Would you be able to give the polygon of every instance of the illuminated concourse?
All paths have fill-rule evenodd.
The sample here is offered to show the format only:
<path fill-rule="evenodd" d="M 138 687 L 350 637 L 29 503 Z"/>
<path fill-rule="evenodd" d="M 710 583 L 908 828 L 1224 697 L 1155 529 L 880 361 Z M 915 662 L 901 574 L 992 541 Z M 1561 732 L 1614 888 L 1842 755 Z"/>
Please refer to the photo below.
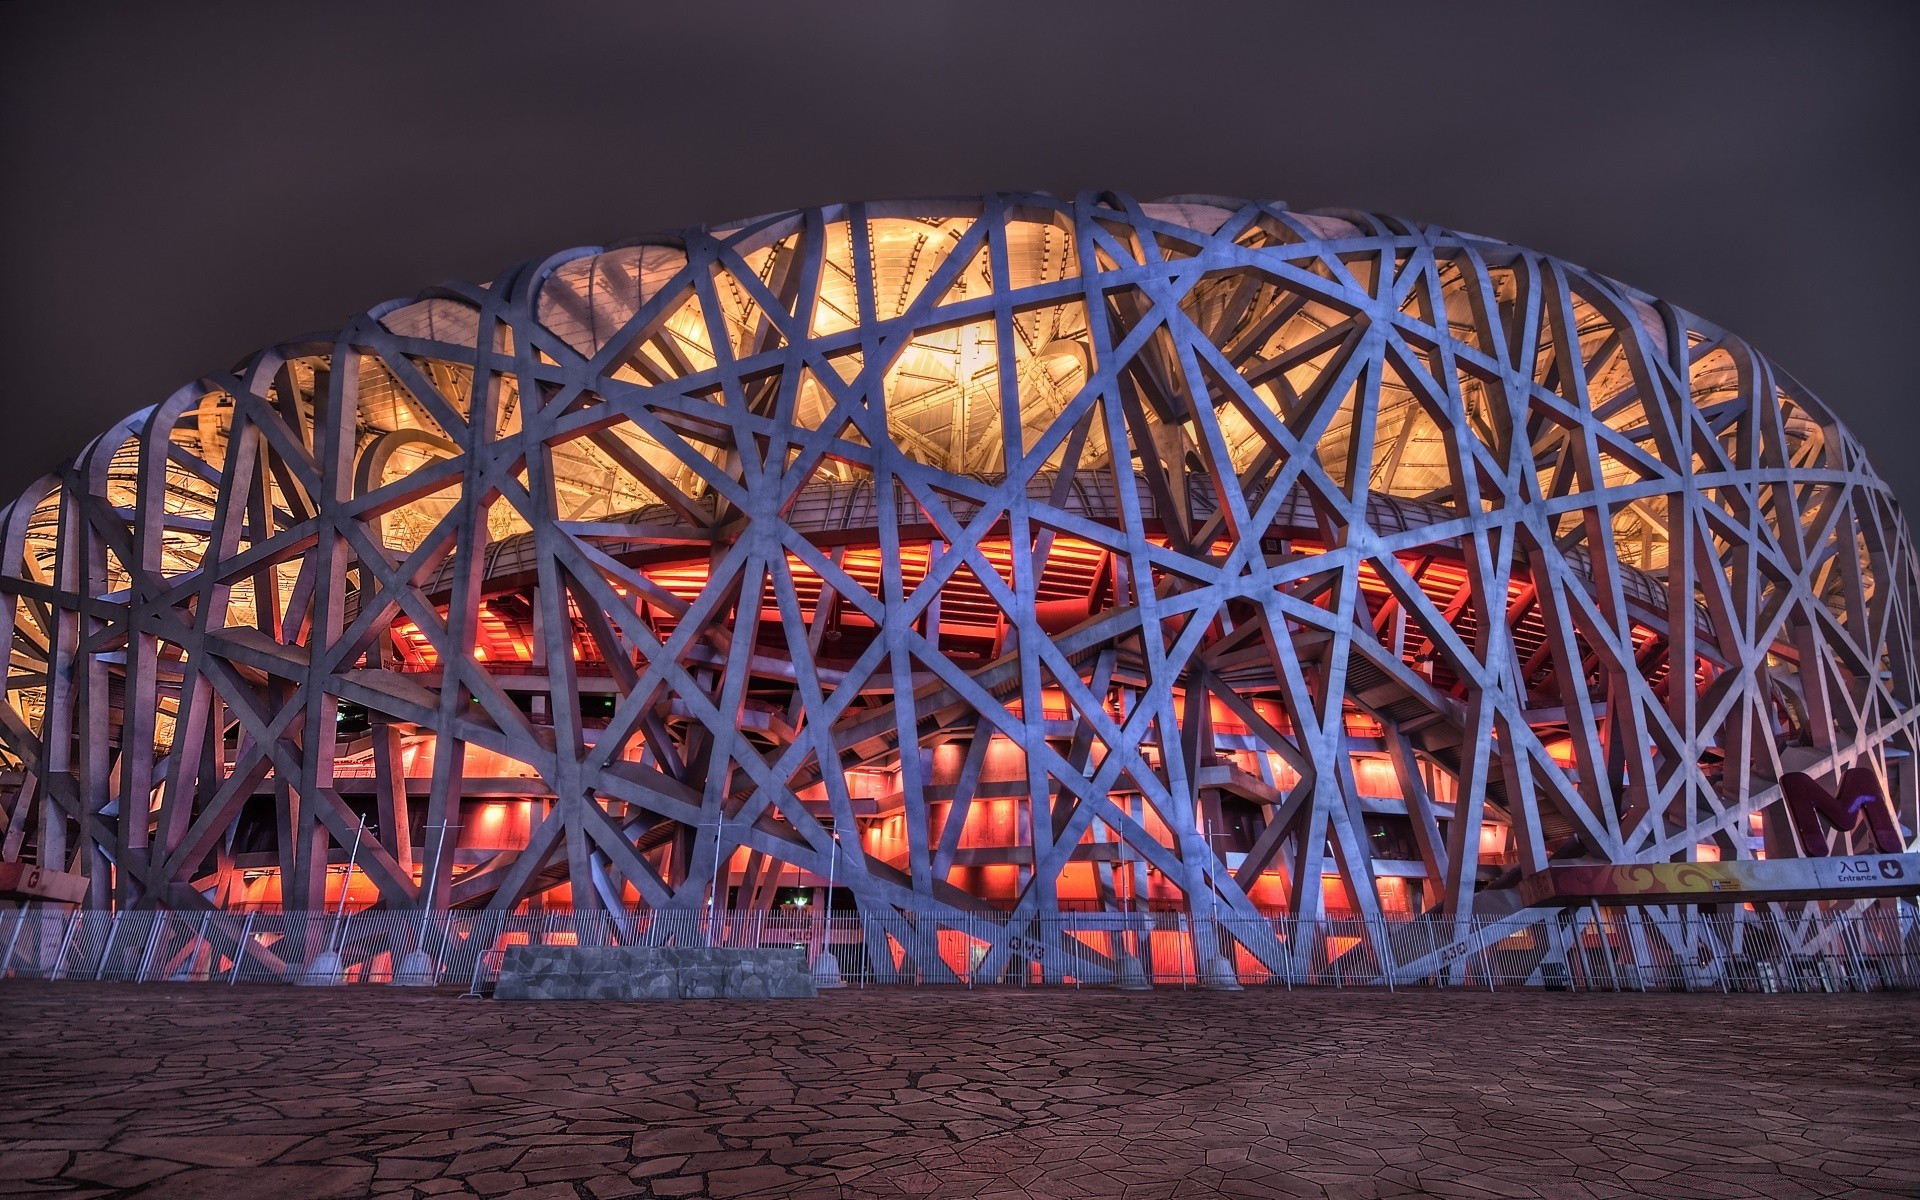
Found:
<path fill-rule="evenodd" d="M 126 910 L 833 911 L 886 917 L 879 956 L 923 979 L 1000 978 L 1013 960 L 1047 960 L 1050 977 L 1111 981 L 1126 947 L 1061 932 L 1061 914 L 1128 922 L 1181 913 L 1193 957 L 1267 968 L 1368 943 L 1374 968 L 1412 967 L 1389 931 L 1409 917 L 1518 937 L 1629 887 L 1620 869 L 1659 868 L 1636 900 L 1684 916 L 1706 885 L 1758 913 L 1821 898 L 1912 916 L 1912 906 L 1817 875 L 1825 858 L 1900 862 L 1917 828 L 1915 557 L 1891 491 L 1821 402 L 1734 335 L 1628 287 L 1523 248 L 1390 218 L 1194 196 L 1156 202 L 1089 193 L 829 206 L 574 252 L 373 308 L 328 339 L 277 346 L 128 418 L 4 511 L 0 619 L 12 656 L 0 726 L 1 879 L 15 898 Z M 1780 780 L 1798 771 L 1826 786 L 1864 766 L 1884 832 L 1827 816 L 1796 833 Z M 1353 937 L 1310 944 L 1285 929 L 1351 918 Z"/>

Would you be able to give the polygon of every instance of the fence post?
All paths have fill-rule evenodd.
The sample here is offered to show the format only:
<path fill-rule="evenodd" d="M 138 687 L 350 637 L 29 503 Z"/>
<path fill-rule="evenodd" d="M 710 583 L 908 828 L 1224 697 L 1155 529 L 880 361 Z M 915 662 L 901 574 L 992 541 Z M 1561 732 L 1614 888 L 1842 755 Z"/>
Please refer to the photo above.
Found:
<path fill-rule="evenodd" d="M 84 910 L 76 910 L 67 921 L 61 944 L 51 971 L 47 978 L 51 981 L 57 980 L 64 967 L 71 943 L 79 930 Z"/>
<path fill-rule="evenodd" d="M 1562 966 L 1567 978 L 1567 991 L 1579 991 L 1579 983 L 1575 976 L 1574 955 L 1569 946 L 1570 930 L 1562 926 L 1561 917 L 1572 915 L 1564 910 L 1556 910 L 1550 922 L 1554 944 L 1560 954 Z"/>
<path fill-rule="evenodd" d="M 1683 948 L 1674 948 L 1674 939 L 1668 937 L 1667 946 L 1680 965 L 1680 991 L 1693 992 L 1693 959 L 1696 955 L 1693 946 L 1693 934 L 1695 930 L 1690 928 L 1686 919 L 1686 908 L 1682 908 L 1678 922 L 1680 929 L 1680 936 L 1686 943 Z"/>
<path fill-rule="evenodd" d="M 1646 990 L 1647 965 L 1642 964 L 1642 953 L 1646 946 L 1644 909 L 1623 910 L 1623 923 L 1626 927 L 1627 945 L 1633 956 L 1632 978 L 1636 983 L 1638 991 L 1644 994 Z M 1639 918 L 1636 924 L 1636 912 Z"/>
<path fill-rule="evenodd" d="M 1730 994 L 1728 979 L 1733 962 L 1731 935 L 1716 936 L 1715 951 L 1718 969 L 1717 974 L 1723 995 Z M 1715 932 L 1710 918 L 1706 927 L 1709 932 Z"/>
<path fill-rule="evenodd" d="M 1077 927 L 1073 917 L 1062 913 L 1058 926 L 1058 932 L 1054 943 L 1063 947 L 1070 944 L 1075 946 L 1074 954 L 1076 958 L 1083 953 L 1075 933 Z M 1082 985 L 1081 968 L 1077 961 L 1069 964 L 1074 968 L 1075 990 L 1079 991 Z"/>
<path fill-rule="evenodd" d="M 189 957 L 185 961 L 188 981 L 192 981 L 199 972 L 197 964 L 198 957 L 207 946 L 206 932 L 213 915 L 211 911 L 204 914 L 192 941 Z"/>
<path fill-rule="evenodd" d="M 241 969 L 249 942 L 252 928 L 258 913 L 249 911 L 236 944 L 233 969 L 229 979 L 229 987 L 233 986 Z"/>
<path fill-rule="evenodd" d="M 9 939 L 5 956 L 0 959 L 0 977 L 4 977 L 6 972 L 9 967 L 19 938 L 29 915 L 29 908 L 23 903 L 18 913 L 18 920 Z"/>
<path fill-rule="evenodd" d="M 974 929 L 971 916 L 959 919 L 965 923 L 952 926 L 960 936 L 960 944 L 959 955 L 962 966 L 962 972 L 967 990 L 973 990 L 976 964 L 973 957 Z"/>
<path fill-rule="evenodd" d="M 101 981 L 104 977 L 104 973 L 119 931 L 121 912 L 112 912 L 107 914 L 109 929 L 100 959 L 96 966 L 95 982 Z"/>
<path fill-rule="evenodd" d="M 1187 990 L 1188 980 L 1187 962 L 1193 955 L 1191 918 L 1186 912 L 1175 912 L 1176 933 L 1179 939 L 1178 944 L 1181 948 L 1180 982 L 1183 991 Z"/>
<path fill-rule="evenodd" d="M 134 983 L 144 983 L 158 943 L 164 930 L 169 914 L 162 910 L 155 910 L 153 922 L 134 976 Z"/>
<path fill-rule="evenodd" d="M 1915 956 L 1910 950 L 1906 933 L 1903 929 L 1903 918 L 1900 913 L 1897 901 L 1895 912 L 1882 922 L 1891 926 L 1884 933 L 1892 938 L 1892 944 L 1897 950 L 1897 966 L 1903 986 L 1910 989 L 1915 986 L 1917 973 L 1915 969 L 1913 960 Z"/>
<path fill-rule="evenodd" d="M 434 983 L 428 983 L 428 988 L 440 984 L 440 973 L 447 969 L 447 943 L 453 939 L 453 910 L 447 907 L 444 918 L 440 918 L 440 941 L 434 945 L 434 960 L 428 964 L 434 973 Z M 428 924 L 428 931 L 432 931 L 432 924 Z M 492 940 L 488 945 L 493 945 Z"/>
<path fill-rule="evenodd" d="M 1904 919 L 1900 911 L 1900 903 L 1896 901 L 1894 913 L 1881 915 L 1878 922 L 1881 926 L 1881 945 L 1892 947 L 1894 954 L 1894 969 L 1901 988 L 1910 989 L 1915 985 L 1915 976 L 1903 924 Z M 1881 956 L 1884 962 L 1886 956 L 1884 951 Z"/>
<path fill-rule="evenodd" d="M 1871 992 L 1864 958 L 1859 952 L 1854 924 L 1850 913 L 1843 912 L 1836 914 L 1836 921 L 1840 928 L 1841 940 L 1846 949 L 1848 960 L 1858 981 L 1855 989 L 1862 992 Z"/>
<path fill-rule="evenodd" d="M 1596 901 L 1590 901 L 1590 906 L 1595 923 L 1598 930 L 1604 957 L 1608 967 L 1608 973 L 1613 989 L 1616 993 L 1621 991 L 1619 976 L 1616 966 L 1614 955 L 1603 912 Z"/>
<path fill-rule="evenodd" d="M 478 988 L 478 982 L 485 960 L 492 953 L 491 942 L 487 945 L 478 950 L 474 957 L 474 966 L 470 976 L 470 982 L 468 992 L 464 994 L 463 998 L 481 998 Z M 436 966 L 436 982 L 438 977 Z"/>
<path fill-rule="evenodd" d="M 1485 919 L 1476 917 L 1474 923 L 1480 944 L 1479 949 L 1482 968 L 1486 978 L 1489 991 L 1493 993 L 1496 989 L 1494 977 L 1490 964 L 1490 956 L 1488 951 Z"/>
<path fill-rule="evenodd" d="M 436 986 L 445 967 L 445 961 L 452 928 L 452 909 L 449 908 L 440 928 L 440 936 L 433 957 L 430 961 L 431 978 L 426 986 Z M 431 929 L 431 914 L 429 914 L 427 927 L 422 936 L 423 943 Z"/>

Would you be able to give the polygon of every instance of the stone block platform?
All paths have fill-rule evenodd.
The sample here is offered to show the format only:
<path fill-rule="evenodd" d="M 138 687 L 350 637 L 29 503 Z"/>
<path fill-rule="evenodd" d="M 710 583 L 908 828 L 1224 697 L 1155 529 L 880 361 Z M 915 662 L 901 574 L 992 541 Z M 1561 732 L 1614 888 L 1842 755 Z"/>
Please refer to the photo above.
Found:
<path fill-rule="evenodd" d="M 494 998 L 501 1000 L 658 1000 L 769 999 L 814 997 L 817 993 L 803 949 L 792 948 L 625 947 L 526 945 L 507 948 Z"/>

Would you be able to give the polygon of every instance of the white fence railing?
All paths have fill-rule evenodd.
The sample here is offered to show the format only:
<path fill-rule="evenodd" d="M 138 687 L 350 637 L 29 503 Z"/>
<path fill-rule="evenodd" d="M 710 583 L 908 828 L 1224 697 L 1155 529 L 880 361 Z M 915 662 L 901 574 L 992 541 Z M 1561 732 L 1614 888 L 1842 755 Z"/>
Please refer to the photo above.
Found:
<path fill-rule="evenodd" d="M 1072 913 L 1010 921 L 986 916 L 916 921 L 904 915 L 668 911 L 515 915 L 480 912 L 317 914 L 62 910 L 31 908 L 0 910 L 0 978 L 105 981 L 385 983 L 402 973 L 417 981 L 488 991 L 511 944 L 802 947 L 813 962 L 830 950 L 847 985 L 1012 985 L 1233 987 L 1434 987 L 1791 992 L 1920 989 L 1920 915 L 1904 903 L 1892 911 L 1662 915 L 1640 909 L 1537 911 L 1474 920 L 1222 919 L 1178 913 Z"/>

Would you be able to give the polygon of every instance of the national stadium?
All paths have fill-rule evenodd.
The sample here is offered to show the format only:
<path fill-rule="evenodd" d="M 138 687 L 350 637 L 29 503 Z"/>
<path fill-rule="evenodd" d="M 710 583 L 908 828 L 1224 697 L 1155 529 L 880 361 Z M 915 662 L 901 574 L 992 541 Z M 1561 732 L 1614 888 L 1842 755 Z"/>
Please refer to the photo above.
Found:
<path fill-rule="evenodd" d="M 12 967 L 192 978 L 311 956 L 254 932 L 319 916 L 350 977 L 381 978 L 415 944 L 535 938 L 803 939 L 879 980 L 1119 982 L 1176 971 L 1198 982 L 1413 980 L 1467 970 L 1548 985 L 1655 961 L 1725 984 L 1748 944 L 1829 953 L 1866 916 L 1889 954 L 1911 935 L 1917 859 L 1915 556 L 1892 491 L 1823 403 L 1736 335 L 1634 288 L 1526 248 L 1381 215 L 1212 197 L 1084 193 L 839 204 L 575 250 L 372 308 L 335 331 L 271 347 L 122 420 L 0 512 L 0 635 L 12 649 L 0 725 L 0 894 L 67 922 L 65 937 L 13 935 Z"/>

